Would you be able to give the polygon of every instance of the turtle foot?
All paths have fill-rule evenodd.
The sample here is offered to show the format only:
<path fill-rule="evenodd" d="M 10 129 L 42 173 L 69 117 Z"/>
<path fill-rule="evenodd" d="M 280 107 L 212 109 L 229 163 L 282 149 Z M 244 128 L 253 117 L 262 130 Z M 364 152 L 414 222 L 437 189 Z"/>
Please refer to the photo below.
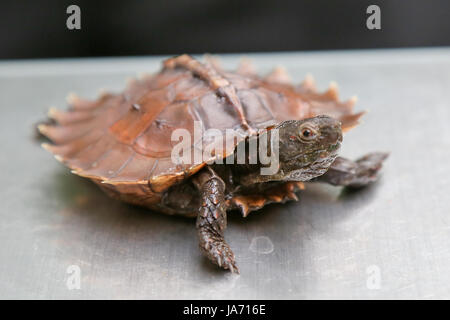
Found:
<path fill-rule="evenodd" d="M 361 188 L 379 179 L 379 172 L 385 159 L 388 157 L 389 153 L 379 152 L 372 152 L 354 161 L 339 157 L 336 159 L 328 171 L 322 176 L 318 180 L 329 183 L 333 185 L 350 187 L 351 188 Z"/>
<path fill-rule="evenodd" d="M 272 203 L 283 203 L 290 200 L 298 200 L 296 193 L 299 190 L 303 190 L 305 185 L 301 182 L 293 181 L 289 181 L 284 183 L 270 187 L 263 191 L 250 194 L 237 195 L 229 200 L 229 207 L 240 210 L 243 216 L 243 217 L 247 217 L 250 212 L 260 209 L 266 205 Z"/>
<path fill-rule="evenodd" d="M 239 274 L 239 269 L 236 264 L 234 254 L 229 245 L 224 241 L 223 237 L 219 235 L 213 237 L 209 234 L 210 235 L 204 235 L 208 237 L 200 238 L 200 248 L 204 255 L 212 262 L 222 268 L 230 271 L 233 273 Z"/>

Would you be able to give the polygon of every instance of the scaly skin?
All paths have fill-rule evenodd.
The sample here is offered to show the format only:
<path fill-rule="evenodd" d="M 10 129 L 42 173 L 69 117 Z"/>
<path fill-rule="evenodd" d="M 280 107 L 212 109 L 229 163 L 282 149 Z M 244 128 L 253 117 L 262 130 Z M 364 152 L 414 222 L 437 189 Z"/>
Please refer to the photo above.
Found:
<path fill-rule="evenodd" d="M 210 169 L 208 168 L 198 175 L 196 181 L 201 193 L 201 203 L 196 224 L 198 232 L 199 242 L 200 249 L 207 258 L 215 264 L 234 273 L 240 273 L 236 265 L 234 254 L 229 246 L 225 241 L 224 237 L 224 233 L 227 223 L 227 219 L 225 199 L 225 183 Z"/>

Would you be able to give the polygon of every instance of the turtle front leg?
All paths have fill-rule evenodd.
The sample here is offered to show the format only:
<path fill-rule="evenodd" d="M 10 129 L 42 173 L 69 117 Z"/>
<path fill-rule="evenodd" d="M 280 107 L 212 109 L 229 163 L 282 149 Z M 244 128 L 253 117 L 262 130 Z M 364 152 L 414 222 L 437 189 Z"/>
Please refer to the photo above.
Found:
<path fill-rule="evenodd" d="M 211 261 L 221 267 L 235 273 L 240 273 L 236 265 L 234 254 L 229 246 L 225 241 L 224 237 L 224 233 L 227 223 L 226 205 L 224 191 L 225 193 L 225 184 L 222 180 L 211 168 L 207 167 L 194 178 L 194 182 L 200 191 L 201 195 L 201 203 L 197 219 L 196 226 L 198 231 L 199 243 L 200 248 L 204 255 Z"/>
<path fill-rule="evenodd" d="M 382 166 L 383 161 L 388 157 L 388 153 L 376 152 L 366 155 L 355 161 L 339 157 L 335 160 L 327 172 L 323 175 L 317 178 L 317 181 L 324 182 L 338 186 L 345 186 L 355 188 L 363 187 L 377 180 L 379 175 L 378 173 Z"/>

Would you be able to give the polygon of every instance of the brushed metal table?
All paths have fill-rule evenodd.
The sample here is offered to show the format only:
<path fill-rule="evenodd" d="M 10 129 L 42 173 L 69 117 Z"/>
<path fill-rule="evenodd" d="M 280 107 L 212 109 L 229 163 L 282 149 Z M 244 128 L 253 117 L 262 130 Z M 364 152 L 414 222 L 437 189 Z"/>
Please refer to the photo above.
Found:
<path fill-rule="evenodd" d="M 193 220 L 162 215 L 111 200 L 91 183 L 73 175 L 41 148 L 34 138 L 33 124 L 44 116 L 48 106 L 65 107 L 65 96 L 72 91 L 92 99 L 100 88 L 117 91 L 123 87 L 125 78 L 144 71 L 151 72 L 158 70 L 161 58 L 16 61 L 0 62 L 0 182 L 0 298 L 65 299 L 167 298 L 172 299 L 313 299 L 450 298 L 450 48 L 433 49 L 321 52 L 248 55 L 262 73 L 277 65 L 284 65 L 298 83 L 308 72 L 314 75 L 320 89 L 326 89 L 330 80 L 339 83 L 341 97 L 345 99 L 358 94 L 357 110 L 369 110 L 361 125 L 345 135 L 341 154 L 353 159 L 372 150 L 391 151 L 379 183 L 359 192 L 349 192 L 341 188 L 315 184 L 300 194 L 300 202 L 283 205 L 272 205 L 243 219 L 237 212 L 230 215 L 226 236 L 236 255 L 242 274 L 233 275 L 219 270 L 208 263 L 199 253 Z M 223 64 L 231 68 L 237 64 L 240 55 L 224 55 Z"/>

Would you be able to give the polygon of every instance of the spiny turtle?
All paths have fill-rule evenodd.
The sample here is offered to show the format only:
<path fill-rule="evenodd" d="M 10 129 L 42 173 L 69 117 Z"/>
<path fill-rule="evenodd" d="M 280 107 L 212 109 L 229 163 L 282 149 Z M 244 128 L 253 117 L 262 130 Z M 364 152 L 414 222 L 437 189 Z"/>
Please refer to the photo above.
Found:
<path fill-rule="evenodd" d="M 228 210 L 237 209 L 245 216 L 269 203 L 278 203 L 297 199 L 296 191 L 304 188 L 304 181 L 319 181 L 341 186 L 362 187 L 376 180 L 383 161 L 388 154 L 378 152 L 369 154 L 356 161 L 349 160 L 336 156 L 342 140 L 342 132 L 356 125 L 362 113 L 353 113 L 354 99 L 343 102 L 339 101 L 336 86 L 332 85 L 325 93 L 318 93 L 310 76 L 299 86 L 291 84 L 285 70 L 278 68 L 265 77 L 259 77 L 249 63 L 244 61 L 235 72 L 224 71 L 212 58 L 202 63 L 187 54 L 164 60 L 162 70 L 154 75 L 147 75 L 131 81 L 121 94 L 104 93 L 94 101 L 82 99 L 74 95 L 67 97 L 71 108 L 66 112 L 50 109 L 49 116 L 54 123 L 38 125 L 39 131 L 54 143 L 42 145 L 76 174 L 90 179 L 101 187 L 108 195 L 126 202 L 166 213 L 195 217 L 200 249 L 212 262 L 233 272 L 238 272 L 233 252 L 224 239 Z M 195 120 L 205 129 L 214 129 L 227 138 L 215 140 L 203 129 L 198 140 L 188 144 L 188 151 L 195 152 L 209 144 L 219 142 L 222 152 L 211 153 L 211 158 L 198 161 L 178 161 L 172 151 L 178 141 L 174 141 L 172 136 L 176 129 L 184 129 L 195 136 Z M 257 146 L 268 145 L 268 154 L 278 151 L 279 159 L 275 172 L 261 175 L 261 170 L 269 165 L 248 155 L 239 162 L 237 150 L 250 150 L 252 140 Z M 278 131 L 276 142 L 268 133 Z M 226 132 L 231 130 L 235 134 L 230 141 Z"/>

